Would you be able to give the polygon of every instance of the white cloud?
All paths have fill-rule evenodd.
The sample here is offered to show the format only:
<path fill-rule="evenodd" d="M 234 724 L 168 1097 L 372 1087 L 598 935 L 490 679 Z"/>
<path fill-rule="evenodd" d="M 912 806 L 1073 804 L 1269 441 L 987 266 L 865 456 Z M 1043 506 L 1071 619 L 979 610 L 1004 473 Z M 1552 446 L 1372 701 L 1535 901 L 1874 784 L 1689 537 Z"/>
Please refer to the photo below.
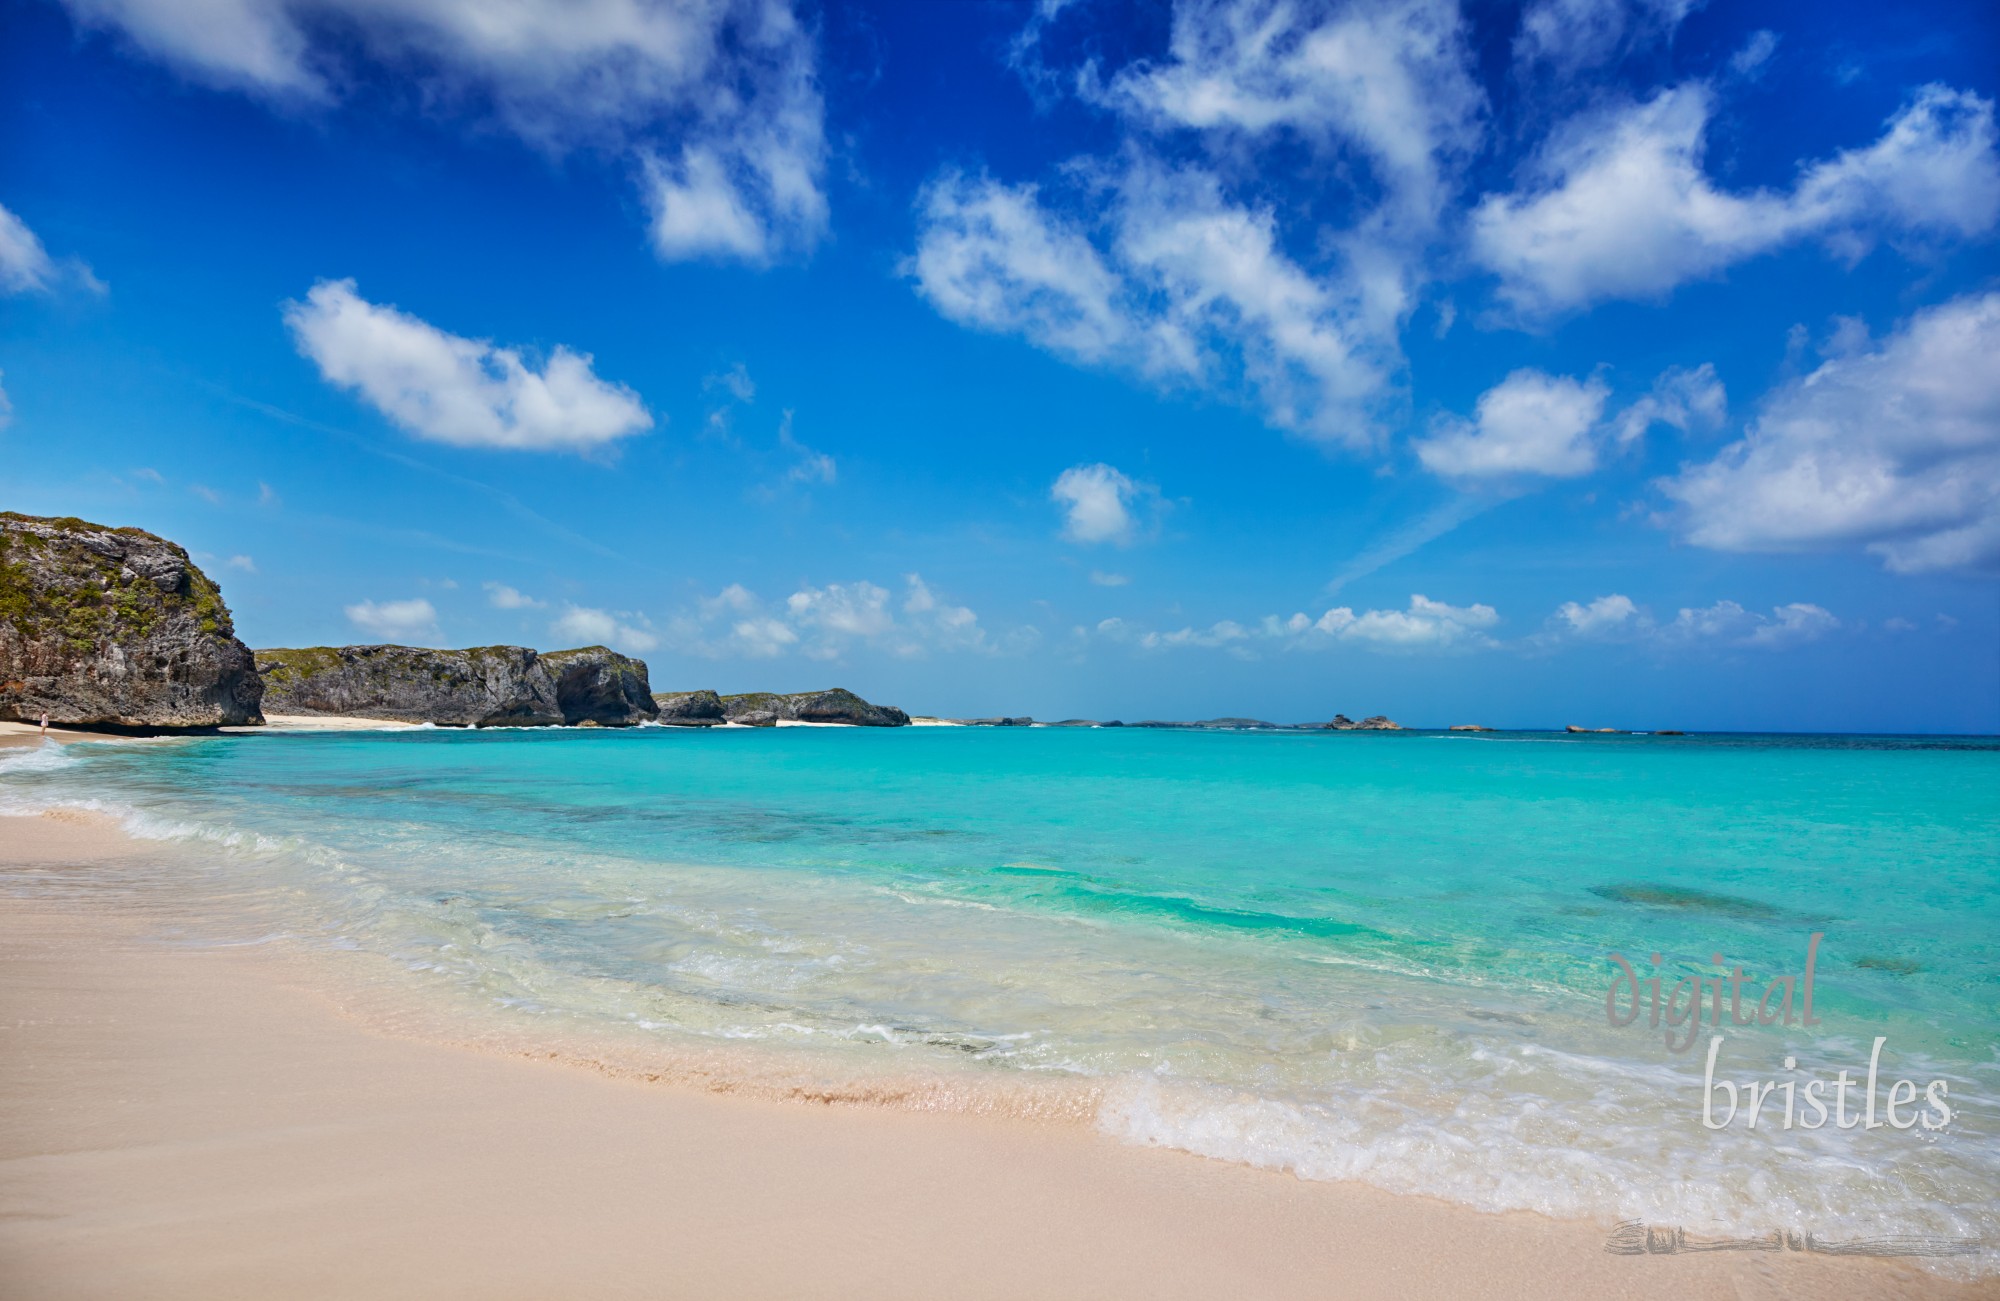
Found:
<path fill-rule="evenodd" d="M 0 295 L 52 292 L 61 281 L 68 280 L 92 293 L 103 294 L 107 289 L 85 263 L 75 258 L 66 258 L 59 263 L 48 254 L 41 240 L 20 217 L 5 207 L 0 205 Z"/>
<path fill-rule="evenodd" d="M 671 621 L 665 639 L 675 649 L 712 659 L 767 658 L 794 653 L 816 660 L 836 660 L 855 648 L 868 648 L 904 658 L 918 658 L 934 652 L 969 651 L 987 653 L 1024 647 L 1031 639 L 1014 633 L 996 643 L 981 626 L 975 611 L 940 597 L 919 574 L 904 575 L 904 595 L 899 604 L 888 588 L 865 581 L 802 586 L 782 602 L 769 605 L 740 584 L 733 584 Z"/>
<path fill-rule="evenodd" d="M 1807 603 L 1792 603 L 1774 608 L 1770 617 L 1750 612 L 1734 601 L 1723 600 L 1703 609 L 1681 608 L 1674 622 L 1660 630 L 1663 637 L 1680 640 L 1707 640 L 1751 648 L 1776 649 L 1815 639 L 1840 626 L 1839 620 L 1822 607 Z"/>
<path fill-rule="evenodd" d="M 791 454 L 794 460 L 786 475 L 786 482 L 807 483 L 818 482 L 831 486 L 837 482 L 837 466 L 834 458 L 805 445 L 793 436 L 793 411 L 786 410 L 780 423 L 779 442 L 781 449 Z"/>
<path fill-rule="evenodd" d="M 546 608 L 546 602 L 535 599 L 510 586 L 489 580 L 482 585 L 488 596 L 489 603 L 493 608 L 505 610 L 536 609 Z"/>
<path fill-rule="evenodd" d="M 1125 546 L 1135 539 L 1139 525 L 1132 506 L 1145 490 L 1126 475 L 1106 463 L 1078 465 L 1061 472 L 1050 489 L 1050 498 L 1064 509 L 1063 537 L 1071 541 L 1086 544 L 1109 542 Z"/>
<path fill-rule="evenodd" d="M 19 294 L 48 290 L 56 275 L 56 268 L 36 234 L 16 215 L 0 205 L 0 292 Z"/>
<path fill-rule="evenodd" d="M 1629 630 L 1640 625 L 1644 621 L 1635 603 L 1628 597 L 1621 594 L 1611 594 L 1597 598 L 1586 604 L 1570 601 L 1559 607 L 1556 617 L 1565 631 L 1573 635 L 1586 638 L 1601 637 Z"/>
<path fill-rule="evenodd" d="M 230 556 L 226 563 L 230 567 L 249 574 L 256 574 L 258 570 L 253 558 L 245 553 Z"/>
<path fill-rule="evenodd" d="M 660 644 L 658 638 L 645 626 L 643 617 L 621 612 L 616 614 L 600 609 L 571 605 L 549 626 L 552 635 L 578 645 L 602 645 L 625 653 L 640 654 L 653 650 Z M 627 619 L 637 619 L 640 624 L 628 623 Z"/>
<path fill-rule="evenodd" d="M 0 431 L 4 429 L 11 424 L 13 416 L 13 405 L 4 388 L 4 384 L 0 384 Z M 0 372 L 0 380 L 4 380 L 4 372 Z"/>
<path fill-rule="evenodd" d="M 429 601 L 421 598 L 376 603 L 368 600 L 344 607 L 347 618 L 363 631 L 386 640 L 433 643 L 440 639 L 436 611 Z"/>
<path fill-rule="evenodd" d="M 1660 486 L 1680 506 L 1674 519 L 1690 542 L 1724 551 L 1783 551 L 1863 547 L 1897 572 L 2000 567 L 2000 292 L 1964 296 L 1918 313 L 1877 347 L 1847 337 L 1845 348 L 1810 374 L 1775 390 L 1746 434 L 1709 462 L 1691 466 Z"/>
<path fill-rule="evenodd" d="M 1449 172 L 1477 143 L 1485 98 L 1471 75 L 1464 23 L 1453 0 L 1366 0 L 1333 8 L 1269 3 L 1264 0 L 1180 0 L 1174 6 L 1168 59 L 1130 66 L 1114 76 L 1100 98 L 1153 130 L 1192 129 L 1216 134 L 1253 137 L 1288 132 L 1324 151 L 1345 147 L 1361 154 L 1402 219 L 1434 220 L 1449 191 Z"/>
<path fill-rule="evenodd" d="M 739 362 L 726 371 L 707 375 L 702 382 L 704 390 L 721 388 L 731 395 L 736 401 L 747 404 L 755 400 L 756 387 L 744 364 Z"/>
<path fill-rule="evenodd" d="M 537 148 L 552 150 L 579 143 L 628 149 L 642 162 L 655 246 L 665 258 L 732 256 L 758 262 L 816 243 L 826 226 L 824 116 L 812 38 L 784 0 L 508 0 L 366 0 L 64 0 L 81 26 L 116 31 L 135 48 L 203 83 L 290 104 L 332 104 L 372 72 L 413 84 L 425 108 L 458 107 L 489 115 Z"/>
<path fill-rule="evenodd" d="M 1098 570 L 1092 570 L 1088 578 L 1092 584 L 1105 587 L 1121 587 L 1129 584 L 1130 580 L 1129 576 L 1123 574 Z"/>
<path fill-rule="evenodd" d="M 1612 62 L 1620 53 L 1636 45 L 1669 37 L 1699 0 L 1533 0 L 1524 10 L 1513 48 L 1516 62 L 1530 69 L 1544 65 L 1561 76 Z"/>
<path fill-rule="evenodd" d="M 1500 622 L 1496 609 L 1487 605 L 1454 606 L 1417 594 L 1403 610 L 1370 610 L 1358 614 L 1350 607 L 1335 607 L 1314 618 L 1302 612 L 1286 617 L 1272 615 L 1250 625 L 1227 619 L 1199 629 L 1190 627 L 1168 632 L 1136 631 L 1121 619 L 1108 619 L 1097 625 L 1098 636 L 1115 641 L 1130 641 L 1149 651 L 1187 647 L 1221 648 L 1240 658 L 1254 658 L 1263 650 L 1317 650 L 1347 643 L 1386 652 L 1487 648 L 1498 645 L 1486 632 Z"/>
<path fill-rule="evenodd" d="M 1373 610 L 1356 617 L 1346 606 L 1326 612 L 1313 626 L 1314 630 L 1343 640 L 1364 642 L 1385 649 L 1412 649 L 1491 644 L 1484 631 L 1497 624 L 1499 617 L 1495 608 L 1481 603 L 1459 608 L 1414 594 L 1406 611 Z"/>
<path fill-rule="evenodd" d="M 920 204 L 918 248 L 904 266 L 922 296 L 947 318 L 981 329 L 1018 335 L 1069 360 L 1133 371 L 1160 385 L 1210 387 L 1253 405 L 1274 427 L 1363 447 L 1377 440 L 1377 413 L 1401 359 L 1394 333 L 1408 306 L 1408 280 L 1402 263 L 1367 240 L 1336 244 L 1331 274 L 1314 274 L 1286 252 L 1276 208 L 1233 201 L 1216 176 L 1194 167 L 1169 168 L 1139 158 L 1121 171 L 1097 174 L 1090 199 L 1104 211 L 1096 229 L 1062 218 L 1034 186 L 1014 186 L 948 173 L 928 187 Z"/>
<path fill-rule="evenodd" d="M 1129 348 L 1136 328 L 1119 301 L 1126 291 L 1081 229 L 1062 221 L 1042 206 L 1034 185 L 1010 186 L 948 170 L 926 185 L 918 201 L 920 232 L 917 250 L 903 268 L 933 307 L 954 322 L 994 332 L 1021 334 L 1035 344 L 1074 360 L 1097 362 Z"/>
<path fill-rule="evenodd" d="M 356 392 L 395 423 L 420 437 L 457 446 L 536 450 L 586 450 L 652 427 L 653 419 L 631 388 L 601 380 L 591 370 L 591 357 L 557 345 L 539 371 L 518 350 L 447 333 L 411 315 L 361 299 L 352 280 L 316 282 L 303 303 L 287 302 L 283 313 L 301 354 L 315 362 L 326 381 Z"/>
<path fill-rule="evenodd" d="M 1274 427 L 1359 448 L 1375 445 L 1403 361 L 1396 335 L 1413 304 L 1418 264 L 1478 137 L 1483 98 L 1473 81 L 1457 8 L 1448 0 L 1359 0 L 1333 11 L 1253 0 L 1179 0 L 1167 60 L 1131 64 L 1105 79 L 1093 63 L 1075 82 L 1086 97 L 1115 109 L 1131 130 L 1115 156 L 1072 161 L 1049 186 L 1007 184 L 948 170 L 927 187 L 919 203 L 917 249 L 903 269 L 942 315 L 975 328 L 1016 334 L 1071 361 L 1131 371 L 1160 386 L 1215 390 L 1252 408 Z M 1342 213 L 1302 212 L 1296 188 L 1264 182 L 1256 162 L 1265 150 L 1294 150 L 1304 140 L 1329 181 L 1319 194 Z M 1165 138 L 1186 131 L 1200 134 L 1204 161 Z M 1279 177 L 1299 174 L 1294 153 L 1281 153 Z M 1030 24 L 1035 43 L 1054 10 L 1040 10 Z"/>
<path fill-rule="evenodd" d="M 1589 473 L 1597 464 L 1597 448 L 1592 436 L 1603 414 L 1609 390 L 1601 380 L 1582 381 L 1521 368 L 1479 397 L 1472 422 L 1450 416 L 1440 421 L 1432 438 L 1416 443 L 1418 457 L 1431 472 L 1454 478 L 1489 478 L 1525 474 L 1572 477 Z"/>
<path fill-rule="evenodd" d="M 833 583 L 823 588 L 804 587 L 787 598 L 786 609 L 794 623 L 826 632 L 834 638 L 872 639 L 887 633 L 893 626 L 893 617 L 888 609 L 889 594 L 885 588 L 863 581 L 848 585 Z"/>
<path fill-rule="evenodd" d="M 1668 88 L 1644 103 L 1593 111 L 1571 121 L 1549 141 L 1522 190 L 1486 196 L 1472 215 L 1473 256 L 1501 277 L 1501 295 L 1517 309 L 1533 316 L 1609 298 L 1654 299 L 1682 283 L 1799 239 L 1820 236 L 1846 257 L 1859 256 L 1884 234 L 1972 237 L 1991 228 L 2000 213 L 2000 158 L 1996 158 L 1993 103 L 1974 94 L 1927 85 L 1890 119 L 1877 143 L 1807 167 L 1789 194 L 1767 190 L 1733 193 L 1716 188 L 1701 165 L 1715 94 L 1704 82 Z"/>
<path fill-rule="evenodd" d="M 1721 426 L 1727 416 L 1727 394 L 1711 363 L 1705 363 L 1694 369 L 1670 368 L 1659 376 L 1651 392 L 1628 407 L 1617 420 L 1617 438 L 1621 445 L 1635 441 L 1656 424 L 1666 424 L 1684 433 L 1699 429 L 1714 429 Z"/>

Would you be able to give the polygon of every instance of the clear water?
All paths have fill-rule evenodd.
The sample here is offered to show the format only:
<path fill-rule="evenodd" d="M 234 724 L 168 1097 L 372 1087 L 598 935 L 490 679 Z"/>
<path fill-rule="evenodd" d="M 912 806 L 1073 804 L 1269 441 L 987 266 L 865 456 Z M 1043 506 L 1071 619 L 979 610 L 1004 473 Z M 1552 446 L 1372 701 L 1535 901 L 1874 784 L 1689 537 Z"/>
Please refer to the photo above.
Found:
<path fill-rule="evenodd" d="M 270 734 L 144 744 L 78 744 L 0 757 L 0 808 L 99 807 L 161 843 L 149 880 L 93 881 L 157 894 L 164 863 L 192 927 L 218 939 L 260 937 L 343 955 L 376 1004 L 453 1034 L 774 1091 L 1076 1116 L 1130 1140 L 1501 1209 L 1644 1219 L 1697 1229 L 2000 1238 L 2000 741 L 1874 738 L 1473 736 L 992 729 L 648 730 Z M 1946 1081 L 1954 1117 L 1945 1129 L 1781 1129 L 1774 1101 L 1755 1130 L 1701 1123 L 1707 1028 L 1678 1054 L 1646 1023 L 1607 1025 L 1614 950 L 1648 975 L 1659 952 L 1668 981 L 1744 967 L 1753 1001 L 1775 974 L 1799 974 L 1816 931 L 1815 1028 L 1724 1024 L 1718 1079 L 1863 1078 L 1875 1036 L 1885 1036 L 1878 1101 L 1897 1080 Z M 28 872 L 6 889 L 77 889 L 74 874 Z"/>

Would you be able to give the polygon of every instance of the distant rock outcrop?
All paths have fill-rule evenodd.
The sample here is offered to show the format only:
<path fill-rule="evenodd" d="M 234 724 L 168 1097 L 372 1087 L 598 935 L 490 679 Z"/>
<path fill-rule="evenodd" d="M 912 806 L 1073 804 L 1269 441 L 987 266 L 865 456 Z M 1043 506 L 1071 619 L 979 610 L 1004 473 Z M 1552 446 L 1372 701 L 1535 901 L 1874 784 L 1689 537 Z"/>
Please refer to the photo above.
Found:
<path fill-rule="evenodd" d="M 264 678 L 267 708 L 272 714 L 329 715 L 471 727 L 561 725 L 564 721 L 553 676 L 536 651 L 519 646 L 495 646 L 455 650 L 438 650 L 395 645 L 359 645 L 334 648 L 270 649 L 256 651 L 257 668 Z"/>
<path fill-rule="evenodd" d="M 758 692 L 722 697 L 721 704 L 727 721 L 755 726 L 774 724 L 781 721 L 891 727 L 909 725 L 910 719 L 906 712 L 892 706 L 875 705 L 844 689 L 834 688 L 828 690 L 787 694 Z M 768 723 L 758 716 L 771 715 Z"/>
<path fill-rule="evenodd" d="M 657 711 L 656 721 L 663 725 L 705 727 L 720 725 L 726 721 L 721 697 L 713 690 L 693 691 L 655 694 L 653 698 Z"/>
<path fill-rule="evenodd" d="M 597 646 L 540 654 L 541 662 L 554 680 L 558 708 L 565 723 L 576 726 L 587 722 L 609 727 L 632 726 L 655 717 L 657 712 L 645 662 Z"/>
<path fill-rule="evenodd" d="M 36 722 L 45 712 L 51 723 L 141 730 L 201 728 L 261 723 L 262 689 L 250 650 L 237 638 L 219 589 L 176 544 L 136 528 L 112 528 L 74 519 L 0 513 L 0 719 Z"/>
<path fill-rule="evenodd" d="M 1450 725 L 1448 730 L 1456 732 L 1471 732 L 1480 733 L 1493 731 L 1494 729 L 1482 725 L 1466 724 Z"/>
<path fill-rule="evenodd" d="M 1381 730 L 1385 731 L 1404 730 L 1401 725 L 1384 716 L 1370 716 L 1357 723 L 1342 714 L 1336 714 L 1333 720 L 1324 725 L 1327 730 Z"/>

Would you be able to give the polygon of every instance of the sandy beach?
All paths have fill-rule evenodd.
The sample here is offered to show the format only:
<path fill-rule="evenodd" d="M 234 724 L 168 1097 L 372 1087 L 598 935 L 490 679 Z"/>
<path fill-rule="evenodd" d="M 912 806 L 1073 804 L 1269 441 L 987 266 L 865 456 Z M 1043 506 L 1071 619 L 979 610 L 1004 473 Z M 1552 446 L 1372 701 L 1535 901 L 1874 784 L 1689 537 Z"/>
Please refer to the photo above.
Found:
<path fill-rule="evenodd" d="M 259 947 L 207 948 L 164 942 L 148 924 L 144 898 L 26 898 L 14 891 L 0 904 L 0 1294 L 22 1297 L 1036 1297 L 1545 1296 L 1718 1298 L 2000 1295 L 2000 1287 L 1949 1285 L 1904 1263 L 1783 1253 L 1622 1257 L 1603 1250 L 1608 1226 L 1503 1215 L 1130 1146 L 1069 1126 L 751 1100 L 606 1077 L 584 1069 L 386 1036 L 344 1015 L 285 959 Z M 150 852 L 113 826 L 75 816 L 0 819 L 0 871 Z"/>

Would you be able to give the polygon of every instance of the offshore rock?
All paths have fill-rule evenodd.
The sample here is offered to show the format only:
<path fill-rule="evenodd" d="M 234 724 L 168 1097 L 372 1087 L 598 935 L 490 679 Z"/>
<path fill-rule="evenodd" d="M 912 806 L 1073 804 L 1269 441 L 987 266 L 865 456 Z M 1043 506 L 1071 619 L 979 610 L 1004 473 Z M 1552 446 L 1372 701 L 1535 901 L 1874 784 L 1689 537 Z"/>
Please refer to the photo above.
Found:
<path fill-rule="evenodd" d="M 1343 714 L 1337 714 L 1324 728 L 1334 730 L 1404 730 L 1401 725 L 1384 716 L 1370 716 L 1356 723 Z"/>
<path fill-rule="evenodd" d="M 45 712 L 51 723 L 136 730 L 170 730 L 261 723 L 262 688 L 250 650 L 237 637 L 218 587 L 172 542 L 136 528 L 112 528 L 74 519 L 0 513 L 0 719 L 37 722 Z"/>
<path fill-rule="evenodd" d="M 554 681 L 557 705 L 565 723 L 572 725 L 592 724 L 609 727 L 633 726 L 655 717 L 657 712 L 645 662 L 597 646 L 540 654 L 540 661 Z"/>
<path fill-rule="evenodd" d="M 554 677 L 538 652 L 519 646 L 494 646 L 456 650 L 440 650 L 394 645 L 360 645 L 335 648 L 269 649 L 256 651 L 256 667 L 264 678 L 266 706 L 272 714 L 333 715 L 456 726 L 553 726 L 565 722 Z"/>
<path fill-rule="evenodd" d="M 910 718 L 903 710 L 890 706 L 875 705 L 844 689 L 833 688 L 828 690 L 787 694 L 771 693 L 748 693 L 720 698 L 724 715 L 729 722 L 747 723 L 750 715 L 770 713 L 774 721 L 788 721 L 888 727 L 909 725 Z"/>
<path fill-rule="evenodd" d="M 713 690 L 654 694 L 653 700 L 657 710 L 656 721 L 663 725 L 704 727 L 720 725 L 726 721 L 721 697 Z"/>

